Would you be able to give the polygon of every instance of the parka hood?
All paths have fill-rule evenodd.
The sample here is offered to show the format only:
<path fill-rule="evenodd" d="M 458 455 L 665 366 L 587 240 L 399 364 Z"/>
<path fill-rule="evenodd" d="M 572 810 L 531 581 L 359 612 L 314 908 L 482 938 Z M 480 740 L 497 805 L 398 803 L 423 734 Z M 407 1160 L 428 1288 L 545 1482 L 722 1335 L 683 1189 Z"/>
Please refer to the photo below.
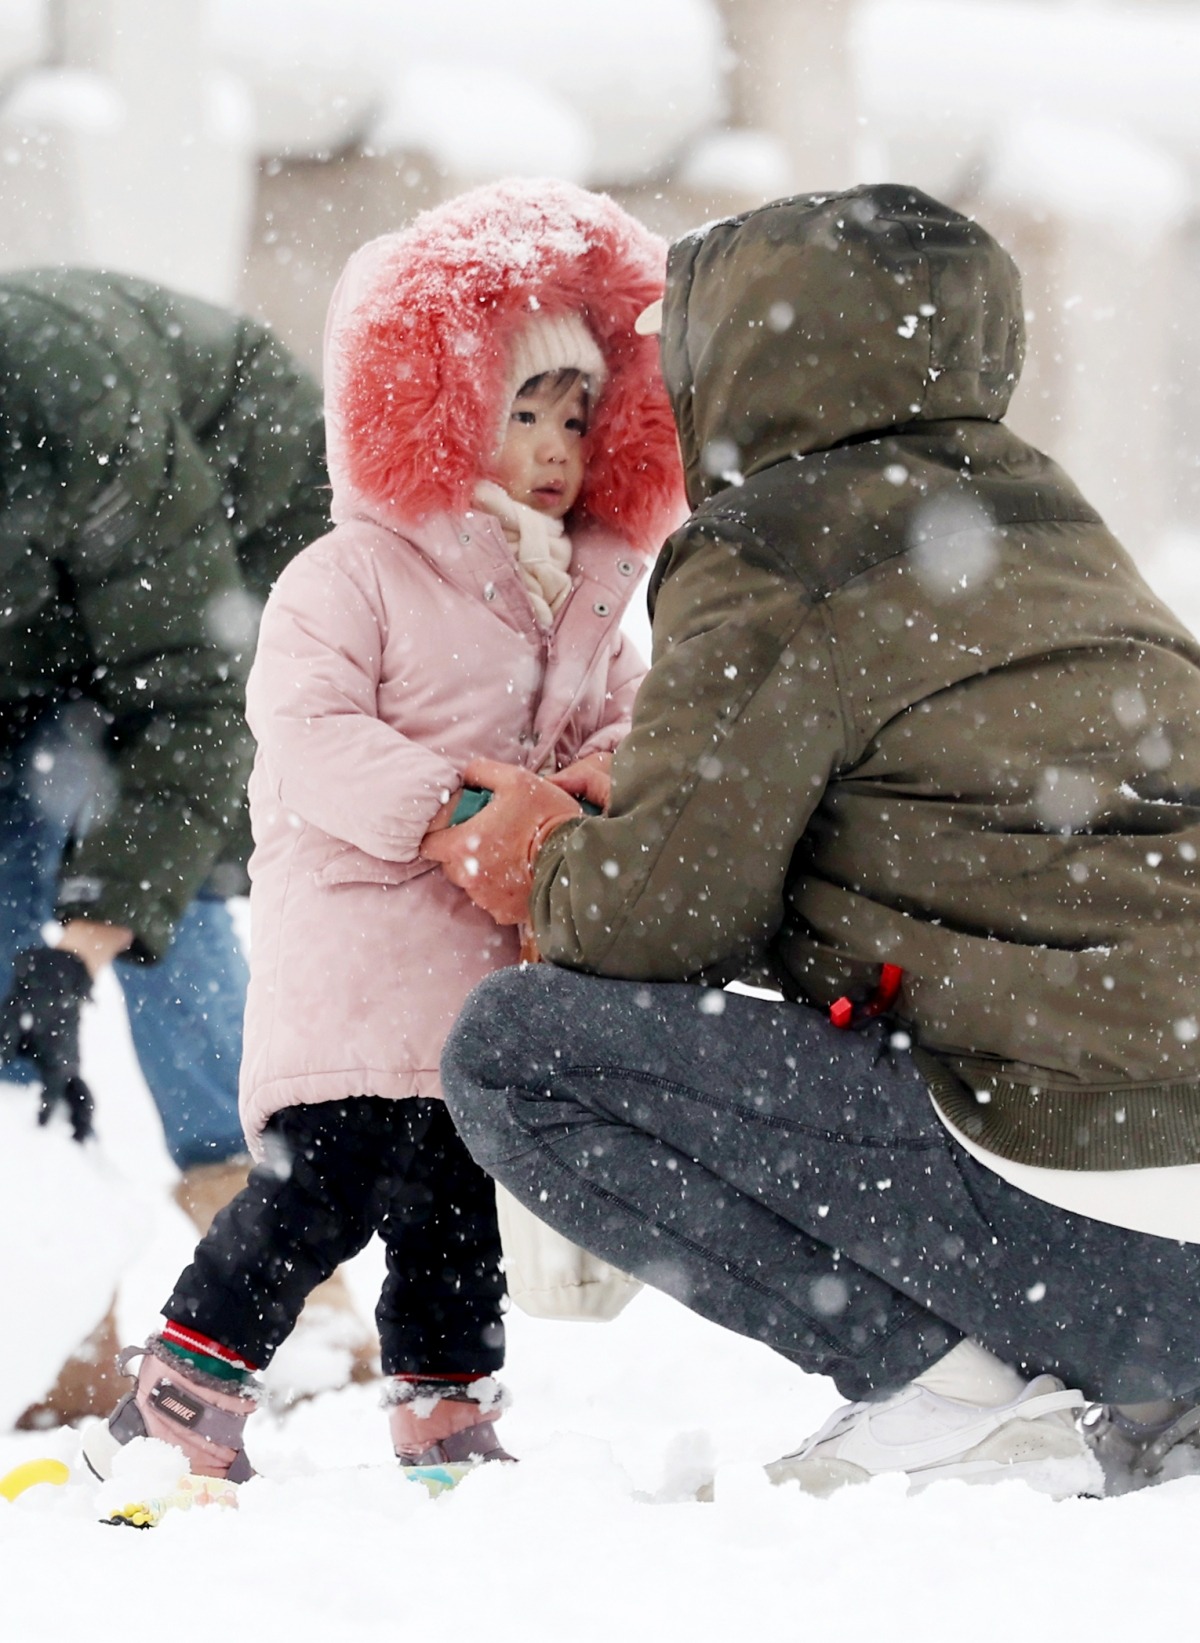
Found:
<path fill-rule="evenodd" d="M 633 332 L 637 313 L 662 294 L 666 245 L 608 198 L 556 180 L 512 180 L 477 188 L 417 217 L 406 230 L 371 241 L 352 257 L 332 298 L 325 345 L 326 413 L 334 521 L 366 515 L 389 525 L 467 509 L 504 415 L 503 400 L 511 345 L 533 312 L 582 314 L 604 357 L 609 376 L 591 418 L 587 472 L 578 510 L 640 551 L 654 553 L 685 511 L 674 424 L 659 367 L 657 340 Z"/>
<path fill-rule="evenodd" d="M 707 226 L 675 242 L 669 253 L 662 336 L 663 368 L 678 424 L 689 501 L 694 508 L 718 491 L 779 461 L 915 423 L 958 418 L 1002 419 L 1019 376 L 1025 344 L 1019 274 L 1011 258 L 977 223 L 911 187 L 873 184 L 842 193 L 800 195 Z"/>

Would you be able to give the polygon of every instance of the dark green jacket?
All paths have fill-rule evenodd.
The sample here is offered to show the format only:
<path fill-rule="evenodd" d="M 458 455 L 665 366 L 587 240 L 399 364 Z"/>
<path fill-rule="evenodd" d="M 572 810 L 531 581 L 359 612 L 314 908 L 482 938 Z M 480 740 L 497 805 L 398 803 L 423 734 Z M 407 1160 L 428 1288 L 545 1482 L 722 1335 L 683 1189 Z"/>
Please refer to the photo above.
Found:
<path fill-rule="evenodd" d="M 605 975 L 664 980 L 725 978 L 766 962 L 787 994 L 817 1006 L 870 994 L 886 961 L 905 971 L 896 1017 L 915 1040 L 945 1111 L 986 1147 L 1015 1159 L 1059 1167 L 1130 1167 L 1200 1160 L 1200 652 L 1190 633 L 1148 591 L 1129 559 L 1063 472 L 1000 424 L 1023 357 L 1019 278 L 1008 256 L 975 224 L 910 189 L 883 187 L 783 201 L 684 238 L 670 252 L 662 357 L 681 433 L 694 516 L 665 546 L 652 583 L 654 659 L 615 765 L 612 813 L 553 833 L 536 862 L 533 920 L 545 957 Z"/>
<path fill-rule="evenodd" d="M 142 281 L 81 270 L 46 270 L 0 276 L 0 746 L 11 780 L 24 738 L 48 710 L 66 710 L 69 736 L 104 772 L 90 821 L 81 818 L 62 873 L 57 914 L 130 926 L 136 938 L 131 958 L 160 957 L 176 920 L 231 840 L 252 752 L 243 721 L 243 689 L 260 605 L 283 563 L 327 527 L 321 401 L 317 385 L 261 325 Z"/>

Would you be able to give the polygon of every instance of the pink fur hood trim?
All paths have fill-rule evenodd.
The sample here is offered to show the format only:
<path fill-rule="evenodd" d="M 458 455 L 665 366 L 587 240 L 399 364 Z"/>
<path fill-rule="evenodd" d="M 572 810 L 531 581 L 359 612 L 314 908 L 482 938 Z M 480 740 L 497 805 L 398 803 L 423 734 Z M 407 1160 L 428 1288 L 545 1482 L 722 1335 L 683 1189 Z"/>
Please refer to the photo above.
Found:
<path fill-rule="evenodd" d="M 663 291 L 666 244 L 608 198 L 557 180 L 512 180 L 480 187 L 418 216 L 406 230 L 367 243 L 350 259 L 333 297 L 326 332 L 326 410 L 334 521 L 364 516 L 388 525 L 467 509 L 505 408 L 501 405 L 511 344 L 531 312 L 582 314 L 603 353 L 610 375 L 592 417 L 587 475 L 578 510 L 643 553 L 654 553 L 686 512 L 674 424 L 659 368 L 657 338 L 635 335 L 633 321 Z"/>

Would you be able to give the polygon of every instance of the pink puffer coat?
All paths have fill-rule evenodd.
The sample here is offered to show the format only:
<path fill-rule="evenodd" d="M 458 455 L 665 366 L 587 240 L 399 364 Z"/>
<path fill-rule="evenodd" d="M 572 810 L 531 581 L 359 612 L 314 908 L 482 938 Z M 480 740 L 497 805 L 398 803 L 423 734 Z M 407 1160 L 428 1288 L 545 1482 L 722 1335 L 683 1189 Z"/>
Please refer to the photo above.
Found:
<path fill-rule="evenodd" d="M 440 1047 L 468 991 L 491 970 L 517 960 L 516 932 L 496 925 L 417 854 L 420 841 L 463 766 L 478 754 L 541 770 L 617 744 L 626 732 L 642 666 L 618 628 L 646 558 L 679 515 L 680 479 L 673 430 L 658 374 L 654 340 L 634 337 L 632 320 L 661 290 L 664 247 L 610 202 L 560 183 L 482 188 L 356 254 L 333 297 L 326 346 L 327 415 L 335 529 L 287 566 L 267 603 L 248 689 L 248 719 L 259 746 L 249 794 L 256 847 L 251 863 L 251 974 L 241 1086 L 242 1122 L 255 1153 L 268 1117 L 287 1105 L 359 1096 L 438 1096 Z M 497 520 L 466 505 L 475 477 L 461 452 L 487 449 L 498 425 L 507 345 L 533 306 L 582 310 L 611 370 L 591 431 L 585 519 L 570 518 L 573 588 L 549 633 L 540 629 Z M 378 433 L 400 391 L 409 397 L 384 446 Z"/>

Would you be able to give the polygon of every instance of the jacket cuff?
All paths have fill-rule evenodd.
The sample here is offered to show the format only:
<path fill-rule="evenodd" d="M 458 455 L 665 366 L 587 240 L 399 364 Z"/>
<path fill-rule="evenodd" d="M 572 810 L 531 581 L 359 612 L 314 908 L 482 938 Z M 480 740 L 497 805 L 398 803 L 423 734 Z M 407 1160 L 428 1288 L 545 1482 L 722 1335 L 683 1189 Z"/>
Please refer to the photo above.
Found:
<path fill-rule="evenodd" d="M 526 860 L 532 878 L 532 872 L 543 846 L 553 833 L 564 827 L 572 825 L 582 818 L 555 816 L 542 821 L 534 828 L 529 841 Z"/>
<path fill-rule="evenodd" d="M 555 824 L 534 835 L 528 859 L 531 870 L 534 895 L 537 890 L 539 880 L 556 872 L 570 836 L 587 817 L 579 816 L 557 820 Z M 553 841 L 553 848 L 544 849 Z"/>

